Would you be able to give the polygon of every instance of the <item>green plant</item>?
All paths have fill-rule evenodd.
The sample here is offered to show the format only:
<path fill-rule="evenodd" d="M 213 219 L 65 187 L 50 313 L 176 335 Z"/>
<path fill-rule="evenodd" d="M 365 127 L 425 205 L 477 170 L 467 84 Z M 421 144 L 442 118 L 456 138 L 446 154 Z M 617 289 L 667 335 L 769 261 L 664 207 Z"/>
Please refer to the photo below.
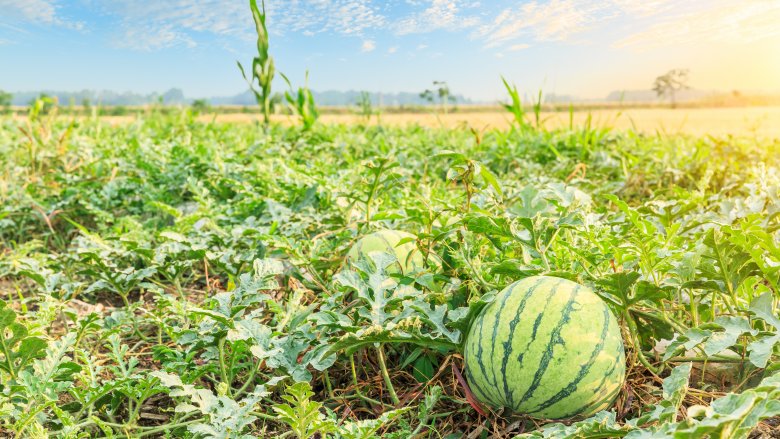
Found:
<path fill-rule="evenodd" d="M 29 106 L 29 116 L 31 120 L 35 120 L 40 116 L 48 115 L 51 111 L 57 107 L 58 102 L 56 97 L 52 97 L 42 92 L 38 97 L 30 101 Z"/>
<path fill-rule="evenodd" d="M 270 122 L 270 115 L 272 112 L 272 93 L 271 88 L 275 73 L 274 59 L 269 55 L 269 36 L 266 24 L 267 15 L 265 9 L 265 1 L 261 0 L 261 5 L 259 8 L 256 0 L 250 0 L 249 4 L 255 24 L 257 36 L 257 55 L 252 60 L 251 80 L 247 75 L 243 66 L 238 60 L 237 63 L 243 77 L 247 83 L 263 113 L 264 123 L 267 127 Z M 256 80 L 257 86 L 254 85 Z"/>
<path fill-rule="evenodd" d="M 309 384 L 304 382 L 300 382 L 289 386 L 286 390 L 286 394 L 281 397 L 287 402 L 280 404 L 275 404 L 272 408 L 279 415 L 279 420 L 287 424 L 298 438 L 303 439 L 309 438 L 317 434 L 321 435 L 331 433 L 335 430 L 335 425 L 327 419 L 321 411 L 323 404 L 309 399 L 314 395 Z"/>
<path fill-rule="evenodd" d="M 319 117 L 319 113 L 312 93 L 308 86 L 308 70 L 305 77 L 304 86 L 298 88 L 297 93 L 293 88 L 288 78 L 283 73 L 281 75 L 289 87 L 289 91 L 285 93 L 285 98 L 291 110 L 300 117 L 304 131 L 309 131 L 314 125 Z"/>
<path fill-rule="evenodd" d="M 34 336 L 30 336 L 26 326 L 16 321 L 16 314 L 13 310 L 8 308 L 6 302 L 0 301 L 0 354 L 3 356 L 0 359 L 0 370 L 6 373 L 12 379 L 16 379 L 20 372 L 24 370 L 32 360 L 41 355 L 46 347 L 47 343 L 43 339 Z"/>
<path fill-rule="evenodd" d="M 513 115 L 514 121 L 518 128 L 523 129 L 527 128 L 528 124 L 525 118 L 525 112 L 519 92 L 516 85 L 510 85 L 503 76 L 501 78 L 506 90 L 510 97 L 511 103 L 501 105 Z"/>

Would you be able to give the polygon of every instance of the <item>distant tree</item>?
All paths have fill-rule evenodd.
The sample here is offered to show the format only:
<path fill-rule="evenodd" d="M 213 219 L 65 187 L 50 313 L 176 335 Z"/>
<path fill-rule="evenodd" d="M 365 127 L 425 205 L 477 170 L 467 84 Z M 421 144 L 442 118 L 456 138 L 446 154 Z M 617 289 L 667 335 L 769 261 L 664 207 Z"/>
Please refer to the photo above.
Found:
<path fill-rule="evenodd" d="M 12 102 L 13 95 L 11 93 L 0 90 L 0 108 L 4 114 L 10 112 L 10 109 Z"/>
<path fill-rule="evenodd" d="M 81 102 L 81 105 L 84 111 L 88 114 L 90 114 L 92 108 L 90 99 L 88 97 L 84 97 Z"/>
<path fill-rule="evenodd" d="M 276 92 L 271 95 L 270 101 L 270 108 L 273 113 L 278 114 L 280 110 L 284 110 L 285 94 L 280 92 Z"/>
<path fill-rule="evenodd" d="M 676 108 L 676 96 L 677 92 L 690 88 L 688 85 L 688 81 L 689 69 L 673 69 L 665 74 L 657 77 L 654 82 L 653 89 L 659 98 L 669 97 L 672 108 Z"/>
<path fill-rule="evenodd" d="M 452 95 L 448 84 L 444 81 L 433 81 L 434 89 L 427 89 L 420 94 L 421 98 L 433 104 L 438 102 L 445 114 L 448 114 L 448 103 L 456 103 L 456 98 Z"/>
<path fill-rule="evenodd" d="M 172 88 L 167 91 L 161 96 L 161 104 L 180 104 L 186 101 L 184 94 L 182 90 L 177 88 Z"/>
<path fill-rule="evenodd" d="M 371 98 L 370 93 L 366 91 L 362 91 L 359 96 L 357 100 L 356 104 L 358 108 L 358 113 L 367 120 L 366 122 L 370 121 L 371 117 L 375 112 L 372 102 Z"/>
<path fill-rule="evenodd" d="M 128 108 L 122 105 L 115 105 L 110 108 L 107 113 L 112 116 L 124 116 L 128 114 L 129 113 Z"/>
<path fill-rule="evenodd" d="M 193 111 L 197 114 L 208 112 L 210 109 L 210 105 L 207 99 L 195 99 L 191 105 Z"/>

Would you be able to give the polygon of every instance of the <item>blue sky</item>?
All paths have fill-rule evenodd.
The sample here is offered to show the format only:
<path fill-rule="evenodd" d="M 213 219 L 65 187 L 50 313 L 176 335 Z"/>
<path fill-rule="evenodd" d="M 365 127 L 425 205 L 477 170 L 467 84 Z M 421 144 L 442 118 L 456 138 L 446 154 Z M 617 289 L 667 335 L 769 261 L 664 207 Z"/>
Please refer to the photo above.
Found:
<path fill-rule="evenodd" d="M 600 98 L 612 90 L 649 88 L 655 76 L 672 68 L 690 68 L 692 85 L 701 89 L 780 90 L 780 0 L 500 0 L 488 1 L 440 0 L 267 0 L 272 51 L 279 69 L 298 83 L 310 69 L 310 85 L 317 90 L 421 91 L 434 80 L 447 80 L 454 92 L 484 101 L 504 96 L 499 76 L 504 75 L 525 90 Z M 237 94 L 246 89 L 234 61 L 249 62 L 253 55 L 254 29 L 246 0 L 0 0 L 0 89 L 15 91 L 46 89 L 61 90 L 101 89 L 148 92 L 180 87 L 191 97 Z"/>

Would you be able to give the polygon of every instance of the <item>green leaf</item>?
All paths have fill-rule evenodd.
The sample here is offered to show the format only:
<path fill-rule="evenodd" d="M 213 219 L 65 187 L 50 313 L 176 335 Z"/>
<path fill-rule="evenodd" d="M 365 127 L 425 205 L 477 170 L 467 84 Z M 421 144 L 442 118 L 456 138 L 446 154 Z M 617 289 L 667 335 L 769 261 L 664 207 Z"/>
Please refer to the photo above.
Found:
<path fill-rule="evenodd" d="M 692 369 L 692 363 L 685 363 L 674 368 L 668 377 L 663 380 L 663 396 L 664 400 L 671 402 L 675 408 L 679 408 L 684 398 L 688 388 L 690 373 Z"/>
<path fill-rule="evenodd" d="M 753 330 L 746 318 L 738 317 L 721 316 L 715 319 L 714 324 L 720 327 L 723 331 L 718 331 L 711 334 L 704 344 L 703 349 L 706 355 L 711 356 L 720 354 L 737 343 L 738 338 L 744 334 L 756 335 L 757 331 Z"/>
<path fill-rule="evenodd" d="M 435 369 L 429 357 L 423 355 L 418 358 L 414 363 L 413 368 L 413 375 L 417 382 L 422 383 L 426 383 L 433 377 L 435 373 Z"/>
<path fill-rule="evenodd" d="M 774 298 L 772 292 L 766 292 L 753 301 L 750 306 L 750 311 L 756 315 L 757 317 L 762 319 L 780 331 L 780 318 L 777 317 L 774 308 Z"/>
<path fill-rule="evenodd" d="M 47 344 L 43 339 L 28 335 L 28 330 L 23 324 L 16 322 L 16 313 L 11 309 L 6 307 L 6 303 L 0 300 L 0 369 L 6 372 L 12 377 L 16 376 L 27 367 L 32 360 L 43 355 L 46 348 Z"/>
<path fill-rule="evenodd" d="M 773 355 L 776 346 L 780 345 L 780 334 L 768 334 L 748 344 L 747 349 L 750 352 L 749 359 L 752 364 L 759 368 L 765 368 L 769 360 Z"/>

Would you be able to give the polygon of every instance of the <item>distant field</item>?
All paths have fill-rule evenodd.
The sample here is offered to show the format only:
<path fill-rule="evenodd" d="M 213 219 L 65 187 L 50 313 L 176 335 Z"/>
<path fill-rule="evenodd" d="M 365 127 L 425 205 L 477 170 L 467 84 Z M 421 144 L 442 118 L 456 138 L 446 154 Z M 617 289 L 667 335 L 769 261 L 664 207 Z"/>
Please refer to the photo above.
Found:
<path fill-rule="evenodd" d="M 695 108 L 668 109 L 664 108 L 601 109 L 589 111 L 574 111 L 572 123 L 576 126 L 586 125 L 590 116 L 592 127 L 610 127 L 622 130 L 631 129 L 645 133 L 685 134 L 722 136 L 727 135 L 756 135 L 762 137 L 780 138 L 780 106 L 765 107 Z M 381 124 L 398 125 L 418 124 L 431 127 L 453 127 L 466 124 L 476 129 L 495 128 L 506 128 L 511 122 L 510 115 L 497 109 L 477 111 L 460 111 L 447 114 L 423 113 L 386 113 L 379 116 Z M 570 114 L 566 112 L 542 112 L 541 119 L 546 128 L 567 127 L 570 123 Z M 351 124 L 363 122 L 365 118 L 352 114 L 323 114 L 319 120 L 324 123 L 334 123 Z M 259 120 L 259 115 L 243 113 L 216 114 L 216 121 L 244 123 Z M 113 125 L 133 121 L 137 116 L 106 116 L 102 118 Z M 294 121 L 291 116 L 275 116 L 278 121 Z M 202 121 L 211 121 L 214 115 L 203 115 L 198 118 Z M 377 117 L 372 117 L 371 124 L 377 123 Z M 533 120 L 533 114 L 528 114 L 529 120 Z"/>

